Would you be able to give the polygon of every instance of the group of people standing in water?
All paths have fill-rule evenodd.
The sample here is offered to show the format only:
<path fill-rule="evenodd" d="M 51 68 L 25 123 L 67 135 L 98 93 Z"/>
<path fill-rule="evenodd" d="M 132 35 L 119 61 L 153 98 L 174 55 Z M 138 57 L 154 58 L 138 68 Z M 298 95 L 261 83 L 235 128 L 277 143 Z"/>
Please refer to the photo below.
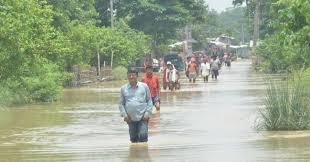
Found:
<path fill-rule="evenodd" d="M 199 59 L 198 61 L 196 57 L 189 57 L 186 62 L 186 67 L 185 71 L 186 75 L 189 80 L 189 82 L 191 82 L 195 83 L 196 79 L 200 74 L 204 82 L 208 82 L 209 78 L 210 74 L 212 78 L 212 79 L 217 80 L 219 75 L 219 71 L 223 63 L 228 67 L 230 68 L 231 64 L 231 54 L 227 54 L 225 53 L 223 57 L 216 56 L 201 56 L 197 58 Z"/>
<path fill-rule="evenodd" d="M 138 71 L 134 68 L 129 68 L 127 72 L 127 77 L 129 82 L 121 87 L 119 109 L 124 121 L 128 124 L 129 130 L 130 141 L 133 143 L 144 142 L 148 142 L 148 122 L 154 106 L 158 112 L 160 109 L 160 86 L 158 77 L 153 73 L 153 66 L 148 64 L 145 68 L 145 73 L 141 81 L 138 81 Z M 197 62 L 199 61 L 194 57 L 189 58 L 186 63 L 185 73 L 190 82 L 196 83 L 196 78 L 200 75 L 203 77 L 204 82 L 208 82 L 209 75 L 211 74 L 212 78 L 213 79 L 217 80 L 218 75 L 220 69 L 223 62 L 230 67 L 231 63 L 228 54 L 222 61 L 216 56 L 211 57 L 209 60 L 208 57 L 201 57 L 201 61 Z M 170 61 L 167 61 L 165 67 L 161 70 L 163 74 L 163 90 L 168 88 L 171 90 L 180 89 L 180 74 L 179 72 Z"/>

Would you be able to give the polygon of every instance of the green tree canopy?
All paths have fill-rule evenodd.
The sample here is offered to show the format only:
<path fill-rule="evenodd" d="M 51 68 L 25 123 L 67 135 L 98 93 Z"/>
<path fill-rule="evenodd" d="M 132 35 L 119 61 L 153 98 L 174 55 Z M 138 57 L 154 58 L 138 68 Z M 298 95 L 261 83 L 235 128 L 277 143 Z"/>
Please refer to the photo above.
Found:
<path fill-rule="evenodd" d="M 158 44 L 166 41 L 177 36 L 177 29 L 184 27 L 188 23 L 202 21 L 204 20 L 207 12 L 207 7 L 202 0 L 197 1 L 195 0 L 176 0 L 172 1 L 160 0 L 125 0 L 119 2 L 118 16 L 123 17 L 129 17 L 129 25 L 134 28 L 152 36 L 153 40 Z"/>

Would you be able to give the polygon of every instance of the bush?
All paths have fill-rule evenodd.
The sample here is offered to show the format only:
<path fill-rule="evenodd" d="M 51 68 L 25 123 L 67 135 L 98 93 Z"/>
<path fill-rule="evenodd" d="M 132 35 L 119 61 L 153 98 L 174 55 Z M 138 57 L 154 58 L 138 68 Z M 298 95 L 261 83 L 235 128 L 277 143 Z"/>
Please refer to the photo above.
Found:
<path fill-rule="evenodd" d="M 299 78 L 303 81 L 302 82 L 307 89 L 308 87 L 307 91 L 310 93 L 310 68 L 306 69 L 300 76 L 302 76 L 297 78 Z"/>
<path fill-rule="evenodd" d="M 32 71 L 33 75 L 23 76 L 8 79 L 0 83 L 0 106 L 9 106 L 13 104 L 21 104 L 35 102 L 50 102 L 56 100 L 60 97 L 62 89 L 61 85 L 63 76 L 61 72 L 58 69 L 56 65 L 47 63 L 41 66 L 41 68 Z"/>
<path fill-rule="evenodd" d="M 41 68 L 36 71 L 37 75 L 22 78 L 23 82 L 23 86 L 24 86 L 28 95 L 27 101 L 30 102 L 49 102 L 54 101 L 58 99 L 60 95 L 62 90 L 62 86 L 61 84 L 64 78 L 61 72 L 58 70 L 56 65 L 47 63 L 48 64 L 43 64 Z"/>
<path fill-rule="evenodd" d="M 8 106 L 14 103 L 14 104 L 25 103 L 25 99 L 23 93 L 19 93 L 23 90 L 18 90 L 18 83 L 15 81 L 8 80 L 6 81 L 2 81 L 0 84 L 0 106 Z"/>
<path fill-rule="evenodd" d="M 113 78 L 117 79 L 118 80 L 123 80 L 127 78 L 127 70 L 126 68 L 122 66 L 119 66 L 117 67 L 112 70 L 112 74 Z"/>
<path fill-rule="evenodd" d="M 267 95 L 264 103 L 265 107 L 261 112 L 261 121 L 259 124 L 259 126 L 268 130 L 299 130 L 310 129 L 310 104 L 309 97 L 310 99 L 309 89 L 309 85 L 305 84 L 308 77 L 304 77 L 304 73 L 301 77 L 296 77 L 291 81 L 287 81 L 279 83 L 271 82 L 267 90 Z"/>

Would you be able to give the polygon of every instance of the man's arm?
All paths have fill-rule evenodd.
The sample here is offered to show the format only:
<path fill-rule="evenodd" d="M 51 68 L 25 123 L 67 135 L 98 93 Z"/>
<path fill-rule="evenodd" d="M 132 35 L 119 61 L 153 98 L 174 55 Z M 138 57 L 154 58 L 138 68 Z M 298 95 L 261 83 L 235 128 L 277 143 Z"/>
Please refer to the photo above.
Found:
<path fill-rule="evenodd" d="M 152 113 L 153 104 L 152 101 L 149 89 L 148 87 L 145 87 L 146 94 L 146 98 L 145 98 L 147 105 L 147 106 L 144 116 L 144 120 L 148 120 L 150 116 Z"/>
<path fill-rule="evenodd" d="M 167 72 L 166 79 L 167 82 L 169 82 L 170 72 L 171 71 Z"/>
<path fill-rule="evenodd" d="M 196 66 L 196 74 L 199 75 L 199 67 L 197 63 Z"/>
<path fill-rule="evenodd" d="M 180 78 L 180 74 L 179 71 L 176 71 L 177 77 L 177 82 L 178 82 Z"/>
<path fill-rule="evenodd" d="M 160 95 L 160 86 L 158 78 L 156 79 L 157 85 L 157 94 L 159 98 Z"/>
<path fill-rule="evenodd" d="M 122 91 L 124 91 L 122 87 L 121 90 L 120 94 L 121 94 L 119 103 L 119 107 L 120 113 L 122 117 L 127 118 L 128 117 L 127 113 L 125 109 L 125 105 L 126 101 L 125 99 L 124 92 Z"/>

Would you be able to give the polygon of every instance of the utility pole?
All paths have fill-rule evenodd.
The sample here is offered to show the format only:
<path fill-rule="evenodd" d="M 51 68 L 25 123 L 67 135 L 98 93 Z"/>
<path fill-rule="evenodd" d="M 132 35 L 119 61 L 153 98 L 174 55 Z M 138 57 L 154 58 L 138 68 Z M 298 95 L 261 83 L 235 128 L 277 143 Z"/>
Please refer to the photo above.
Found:
<path fill-rule="evenodd" d="M 244 33 L 243 24 L 241 24 L 241 45 L 244 44 Z"/>
<path fill-rule="evenodd" d="M 114 28 L 114 13 L 113 4 L 113 0 L 110 0 L 110 8 L 111 22 L 111 27 L 113 31 Z M 113 49 L 111 49 L 111 70 L 113 67 L 113 58 L 114 54 Z M 110 43 L 112 43 L 111 41 Z"/>
<path fill-rule="evenodd" d="M 260 21 L 259 23 L 260 19 L 260 0 L 256 0 L 255 9 L 254 24 L 253 40 L 253 47 L 252 51 L 256 58 L 255 60 L 255 64 L 259 63 L 258 62 L 258 58 L 256 54 L 256 50 L 257 42 L 259 39 L 259 25 Z"/>
<path fill-rule="evenodd" d="M 97 57 L 98 71 L 98 75 L 100 78 L 100 74 L 101 70 L 99 69 L 101 69 L 100 64 L 100 57 L 99 48 L 97 48 Z"/>
<path fill-rule="evenodd" d="M 187 23 L 185 27 L 184 36 L 185 40 L 183 44 L 184 44 L 183 48 L 184 58 L 186 58 L 188 54 L 188 26 Z"/>
<path fill-rule="evenodd" d="M 192 30 L 192 25 L 190 24 L 186 24 L 185 28 L 184 37 L 185 38 L 183 50 L 184 50 L 184 57 L 187 57 L 188 55 L 192 55 L 192 38 L 191 34 Z"/>
<path fill-rule="evenodd" d="M 113 30 L 114 26 L 114 21 L 113 23 L 114 19 L 114 15 L 113 11 L 114 13 L 113 4 L 113 0 L 110 0 L 110 9 L 111 23 L 111 27 Z"/>
<path fill-rule="evenodd" d="M 188 45 L 187 44 L 188 48 L 187 46 L 188 50 L 187 48 L 189 54 L 192 55 L 193 51 L 192 46 L 193 42 L 192 41 L 192 34 L 191 36 L 192 32 L 192 24 L 189 24 L 188 36 L 187 40 L 188 39 L 187 41 Z"/>

